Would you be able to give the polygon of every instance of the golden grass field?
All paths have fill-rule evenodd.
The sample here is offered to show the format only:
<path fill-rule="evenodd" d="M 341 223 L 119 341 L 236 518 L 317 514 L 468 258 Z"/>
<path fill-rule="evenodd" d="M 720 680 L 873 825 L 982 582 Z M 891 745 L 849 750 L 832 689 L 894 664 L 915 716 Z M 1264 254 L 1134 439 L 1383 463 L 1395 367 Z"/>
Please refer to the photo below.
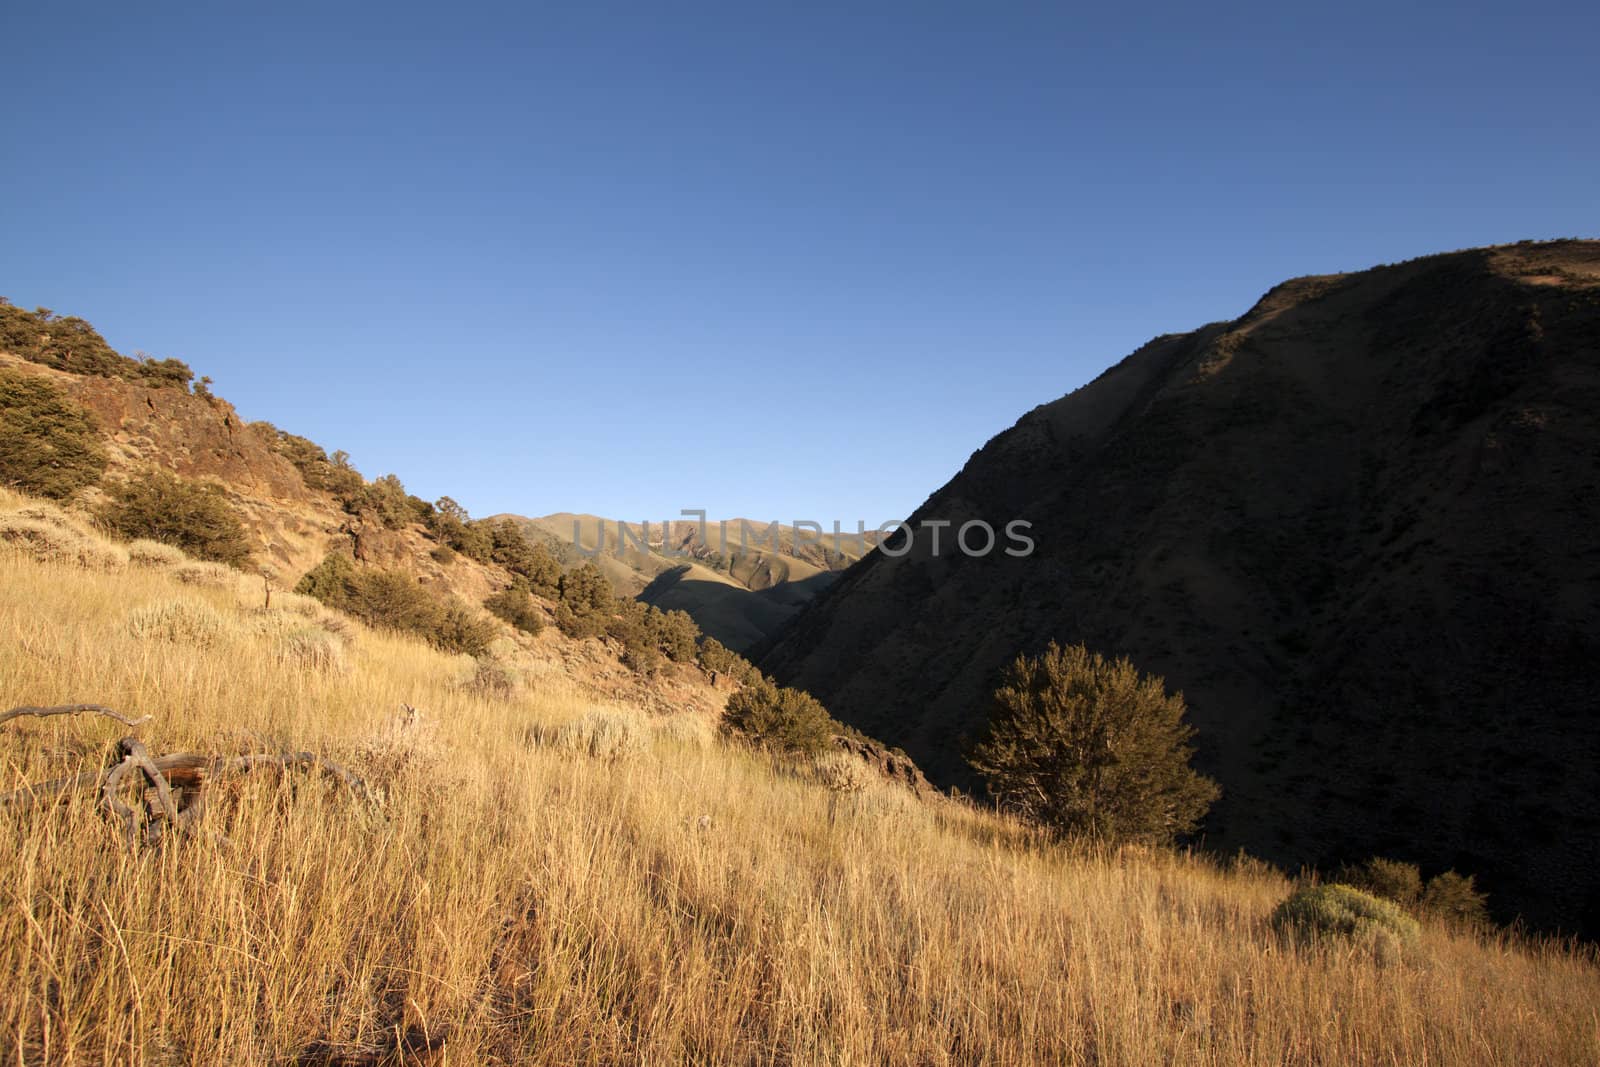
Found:
<path fill-rule="evenodd" d="M 261 583 L 180 584 L 162 567 L 45 563 L 0 544 L 0 707 L 91 700 L 154 719 L 140 729 L 151 751 L 256 752 L 312 748 L 364 775 L 382 797 L 365 803 L 311 776 L 261 771 L 216 794 L 199 834 L 131 854 L 90 791 L 63 805 L 0 812 L 0 1064 L 528 1063 L 953 1064 L 1592 1064 L 1600 1062 L 1600 971 L 1587 951 L 1425 929 L 1420 949 L 1387 963 L 1352 945 L 1284 945 L 1266 924 L 1290 883 L 1274 874 L 1166 852 L 1089 854 L 1047 846 L 1004 820 L 956 803 L 922 804 L 884 784 L 844 793 L 711 737 L 708 725 L 591 707 L 572 685 L 545 677 L 501 697 L 464 685 L 471 663 L 348 623 L 343 661 L 295 658 L 288 631 L 330 623 L 314 605 L 279 596 L 277 615 L 261 613 Z M 125 728 L 106 719 L 19 719 L 0 727 L 0 791 L 102 765 Z M 540 740 L 587 716 L 636 738 L 637 750 L 609 759 Z M 168 637 L 139 610 L 180 599 L 210 607 L 218 618 Z M 402 703 L 424 716 L 407 725 Z"/>

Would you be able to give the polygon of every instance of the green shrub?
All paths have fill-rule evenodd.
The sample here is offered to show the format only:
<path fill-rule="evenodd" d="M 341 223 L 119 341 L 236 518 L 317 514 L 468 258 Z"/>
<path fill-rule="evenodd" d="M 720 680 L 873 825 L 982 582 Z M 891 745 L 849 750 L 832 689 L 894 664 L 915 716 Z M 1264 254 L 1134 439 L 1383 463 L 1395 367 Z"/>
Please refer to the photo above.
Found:
<path fill-rule="evenodd" d="M 714 638 L 705 635 L 701 640 L 697 656 L 700 666 L 707 671 L 719 673 L 732 673 L 734 663 L 739 657 Z"/>
<path fill-rule="evenodd" d="M 175 546 L 195 558 L 241 567 L 249 561 L 252 549 L 238 514 L 218 486 L 184 480 L 164 471 L 152 470 L 113 489 L 101 516 L 108 526 L 130 539 L 148 539 Z"/>
<path fill-rule="evenodd" d="M 344 485 L 338 495 L 345 512 L 356 515 L 368 514 L 377 519 L 380 524 L 389 529 L 400 529 L 414 523 L 425 523 L 432 513 L 432 505 L 408 493 L 400 479 L 395 474 L 387 474 L 370 483 L 363 482 L 355 486 Z"/>
<path fill-rule="evenodd" d="M 727 648 L 714 638 L 706 636 L 700 640 L 697 655 L 700 666 L 706 671 L 727 676 L 742 684 L 752 684 L 760 680 L 762 676 L 759 670 L 745 658 Z"/>
<path fill-rule="evenodd" d="M 277 451 L 290 461 L 300 473 L 304 484 L 310 489 L 328 492 L 342 501 L 361 491 L 365 483 L 363 477 L 350 463 L 347 453 L 337 452 L 331 457 L 319 446 L 308 439 L 279 430 L 276 443 Z"/>
<path fill-rule="evenodd" d="M 52 499 L 65 499 L 85 487 L 98 483 L 108 463 L 96 424 L 88 410 L 70 400 L 50 382 L 27 375 L 0 370 L 0 484 Z"/>
<path fill-rule="evenodd" d="M 623 645 L 623 662 L 638 673 L 652 674 L 659 667 L 660 657 L 651 635 L 648 616 L 652 609 L 640 602 L 619 597 L 614 600 L 611 610 L 602 616 L 596 613 L 595 618 L 603 618 L 605 632 L 609 636 Z"/>
<path fill-rule="evenodd" d="M 1190 768 L 1192 729 L 1184 720 L 1186 708 L 1181 694 L 1168 694 L 1161 678 L 1141 675 L 1126 658 L 1109 661 L 1079 645 L 1063 647 L 1053 642 L 1039 657 L 1019 657 L 1007 670 L 994 701 L 987 732 L 968 757 L 970 765 L 981 774 L 997 804 L 1060 832 L 1114 842 L 1165 843 L 1194 830 L 1219 793 L 1215 783 Z"/>
<path fill-rule="evenodd" d="M 559 584 L 562 571 L 560 562 L 543 544 L 530 543 L 527 553 L 519 559 L 513 567 L 516 572 L 522 574 L 528 581 L 532 592 L 549 600 L 559 596 Z"/>
<path fill-rule="evenodd" d="M 561 576 L 558 583 L 558 592 L 561 602 L 578 614 L 610 614 L 614 609 L 615 596 L 609 581 L 594 562 L 588 561 Z"/>
<path fill-rule="evenodd" d="M 559 562 L 543 545 L 530 541 L 512 519 L 500 519 L 478 524 L 490 544 L 490 559 L 526 581 L 531 591 L 547 598 L 555 598 L 559 593 L 561 570 Z"/>
<path fill-rule="evenodd" d="M 1339 881 L 1352 885 L 1374 895 L 1398 904 L 1416 917 L 1436 919 L 1454 928 L 1469 929 L 1489 925 L 1486 895 L 1477 891 L 1473 877 L 1450 870 L 1435 876 L 1424 883 L 1418 867 L 1414 864 L 1374 857 L 1359 866 L 1342 868 L 1338 874 Z"/>
<path fill-rule="evenodd" d="M 1442 873 L 1429 880 L 1421 896 L 1420 909 L 1426 915 L 1432 916 L 1457 929 L 1474 929 L 1488 926 L 1491 922 L 1487 907 L 1487 896 L 1476 889 L 1474 877 L 1451 870 Z"/>
<path fill-rule="evenodd" d="M 312 597 L 331 607 L 345 612 L 375 627 L 419 635 L 441 650 L 477 656 L 485 652 L 495 636 L 495 626 L 455 598 L 445 601 L 434 595 L 407 572 L 395 569 L 360 569 L 347 553 L 333 552 L 301 579 L 293 590 L 296 594 Z"/>
<path fill-rule="evenodd" d="M 371 625 L 430 636 L 442 620 L 442 605 L 430 592 L 422 587 L 413 575 L 398 569 L 355 570 L 353 579 L 348 583 L 345 610 Z"/>
<path fill-rule="evenodd" d="M 310 597 L 330 607 L 355 614 L 350 608 L 351 588 L 355 580 L 357 569 L 353 557 L 347 553 L 335 551 L 330 553 L 315 567 L 304 575 L 295 586 L 293 592 L 298 595 Z"/>
<path fill-rule="evenodd" d="M 478 657 L 485 653 L 497 635 L 495 625 L 459 600 L 451 598 L 444 605 L 437 622 L 428 636 L 430 641 L 441 650 Z"/>
<path fill-rule="evenodd" d="M 493 563 L 494 545 L 485 524 L 473 522 L 465 508 L 449 497 L 441 497 L 433 506 L 433 510 L 428 519 L 428 527 L 438 541 L 473 560 L 486 564 Z"/>
<path fill-rule="evenodd" d="M 580 614 L 574 611 L 566 604 L 562 603 L 557 606 L 554 615 L 556 626 L 564 635 L 576 639 L 603 636 L 607 631 L 607 621 L 605 617 L 596 613 Z"/>
<path fill-rule="evenodd" d="M 1370 894 L 1393 902 L 1410 911 L 1415 911 L 1423 894 L 1423 884 L 1419 869 L 1415 864 L 1376 857 L 1356 866 L 1341 868 L 1337 876 L 1338 882 L 1350 885 Z"/>
<path fill-rule="evenodd" d="M 193 372 L 187 364 L 180 360 L 173 358 L 161 359 L 148 358 L 134 361 L 135 365 L 132 369 L 132 378 L 142 384 L 157 388 L 176 388 L 186 390 L 194 377 Z M 206 391 L 207 398 L 210 398 L 209 390 Z"/>
<path fill-rule="evenodd" d="M 484 602 L 485 609 L 518 629 L 537 636 L 544 628 L 544 615 L 535 604 L 531 596 L 525 579 L 518 578 L 509 588 L 493 595 Z"/>
<path fill-rule="evenodd" d="M 1275 909 L 1270 920 L 1273 928 L 1287 935 L 1309 940 L 1337 937 L 1371 944 L 1384 954 L 1415 943 L 1419 935 L 1419 923 L 1396 904 L 1343 884 L 1302 885 Z"/>
<path fill-rule="evenodd" d="M 694 658 L 699 632 L 691 617 L 682 611 L 663 612 L 651 605 L 623 597 L 615 597 L 606 619 L 606 632 L 624 645 L 624 662 L 639 673 L 652 674 L 661 666 L 663 656 L 677 662 L 688 662 Z"/>
<path fill-rule="evenodd" d="M 761 747 L 813 756 L 828 749 L 839 727 L 820 703 L 805 692 L 775 685 L 764 679 L 759 683 L 747 686 L 732 695 L 727 702 L 722 721 L 724 732 L 739 736 Z"/>
<path fill-rule="evenodd" d="M 608 580 L 595 564 L 591 561 L 561 575 L 558 584 L 557 626 L 568 636 L 578 638 L 599 636 L 611 631 L 613 627 L 612 615 L 618 610 L 619 603 Z"/>
<path fill-rule="evenodd" d="M 663 661 L 661 653 L 651 644 L 627 644 L 620 658 L 623 665 L 638 674 L 648 677 L 654 676 L 661 668 Z"/>

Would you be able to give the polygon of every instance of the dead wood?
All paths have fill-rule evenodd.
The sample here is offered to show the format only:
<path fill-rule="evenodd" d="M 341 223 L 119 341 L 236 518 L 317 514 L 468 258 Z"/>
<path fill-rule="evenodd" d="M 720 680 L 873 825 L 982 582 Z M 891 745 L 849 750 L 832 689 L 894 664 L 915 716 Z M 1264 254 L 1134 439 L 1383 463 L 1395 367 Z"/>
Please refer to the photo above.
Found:
<path fill-rule="evenodd" d="M 33 784 L 0 796 L 0 809 L 64 800 L 81 789 L 98 787 L 105 810 L 118 822 L 129 848 L 138 845 L 140 821 L 143 817 L 146 844 L 156 844 L 165 830 L 184 835 L 196 827 L 206 812 L 205 788 L 210 782 L 234 774 L 246 774 L 263 768 L 315 770 L 364 801 L 371 796 L 364 781 L 336 762 L 310 752 L 263 753 L 226 756 L 179 752 L 154 757 L 135 735 L 119 741 L 120 761 L 107 768 Z M 149 720 L 149 715 L 136 720 L 101 705 L 78 704 L 49 707 L 19 707 L 0 715 L 0 723 L 24 716 L 42 717 L 83 712 L 105 715 L 133 728 Z M 130 775 L 139 777 L 142 813 L 123 800 Z"/>
<path fill-rule="evenodd" d="M 54 706 L 20 706 L 0 714 L 0 725 L 17 718 L 26 717 L 47 717 L 85 713 L 96 714 L 111 718 L 131 728 L 135 728 L 149 721 L 152 717 L 147 715 L 137 719 L 132 719 L 119 712 L 105 706 L 93 704 L 71 704 Z"/>

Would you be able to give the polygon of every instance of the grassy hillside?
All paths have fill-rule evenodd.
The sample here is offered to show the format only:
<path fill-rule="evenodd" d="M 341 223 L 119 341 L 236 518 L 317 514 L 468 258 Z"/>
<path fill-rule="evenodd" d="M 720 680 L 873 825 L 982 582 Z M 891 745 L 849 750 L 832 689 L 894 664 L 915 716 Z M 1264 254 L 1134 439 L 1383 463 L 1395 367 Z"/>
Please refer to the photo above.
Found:
<path fill-rule="evenodd" d="M 1589 1064 L 1600 1058 L 1600 973 L 1589 956 L 1430 929 L 1402 960 L 1344 945 L 1292 946 L 1271 933 L 1266 917 L 1290 887 L 1281 876 L 1163 853 L 1080 854 L 1038 843 L 1016 826 L 954 802 L 921 803 L 888 784 L 829 789 L 818 771 L 774 763 L 712 738 L 708 716 L 647 716 L 632 706 L 595 704 L 562 670 L 526 671 L 512 690 L 472 684 L 470 664 L 408 639 L 366 630 L 292 597 L 264 612 L 258 583 L 187 584 L 167 567 L 131 566 L 123 549 L 90 543 L 55 563 L 0 545 L 0 707 L 91 700 L 153 719 L 139 730 L 152 752 L 238 753 L 306 749 L 340 761 L 368 781 L 371 801 L 305 776 L 260 771 L 217 789 L 198 834 L 130 854 L 90 793 L 60 805 L 0 811 L 0 1063 L 416 1063 L 430 1044 L 444 1063 L 1334 1063 Z M 102 765 L 124 728 L 100 718 L 19 719 L 0 726 L 0 791 Z M 302 657 L 289 633 L 326 632 L 342 651 L 324 659 Z M 152 626 L 175 600 L 198 626 Z M 0 512 L 21 502 L 0 492 Z"/>

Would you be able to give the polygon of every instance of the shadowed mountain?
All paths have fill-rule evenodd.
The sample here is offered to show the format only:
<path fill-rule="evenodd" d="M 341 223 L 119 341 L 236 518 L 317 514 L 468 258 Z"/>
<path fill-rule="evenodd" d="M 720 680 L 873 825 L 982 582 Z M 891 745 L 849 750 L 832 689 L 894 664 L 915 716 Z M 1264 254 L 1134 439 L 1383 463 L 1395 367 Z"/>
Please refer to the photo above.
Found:
<path fill-rule="evenodd" d="M 1199 762 L 1226 790 L 1207 828 L 1208 843 L 1295 865 L 1380 854 L 1477 873 L 1502 908 L 1541 926 L 1600 934 L 1600 704 L 1595 695 L 1600 623 L 1600 242 L 1568 241 L 1458 252 L 1354 274 L 1296 279 L 1274 288 L 1240 319 L 1152 341 L 1083 388 L 1031 412 L 984 447 L 912 519 L 1030 521 L 1037 549 L 1031 557 L 931 555 L 925 530 L 902 558 L 878 551 L 848 571 L 759 653 L 763 669 L 818 696 L 836 715 L 909 752 L 938 782 L 966 784 L 961 740 L 982 727 L 1000 667 L 1054 638 L 1129 657 L 1186 694 L 1199 735 Z"/>
<path fill-rule="evenodd" d="M 821 572 L 796 581 L 788 581 L 755 591 L 730 583 L 721 576 L 695 565 L 685 564 L 660 574 L 638 594 L 638 599 L 664 610 L 682 610 L 689 613 L 703 632 L 736 651 L 747 648 L 779 628 L 800 608 L 838 576 L 832 572 Z"/>

